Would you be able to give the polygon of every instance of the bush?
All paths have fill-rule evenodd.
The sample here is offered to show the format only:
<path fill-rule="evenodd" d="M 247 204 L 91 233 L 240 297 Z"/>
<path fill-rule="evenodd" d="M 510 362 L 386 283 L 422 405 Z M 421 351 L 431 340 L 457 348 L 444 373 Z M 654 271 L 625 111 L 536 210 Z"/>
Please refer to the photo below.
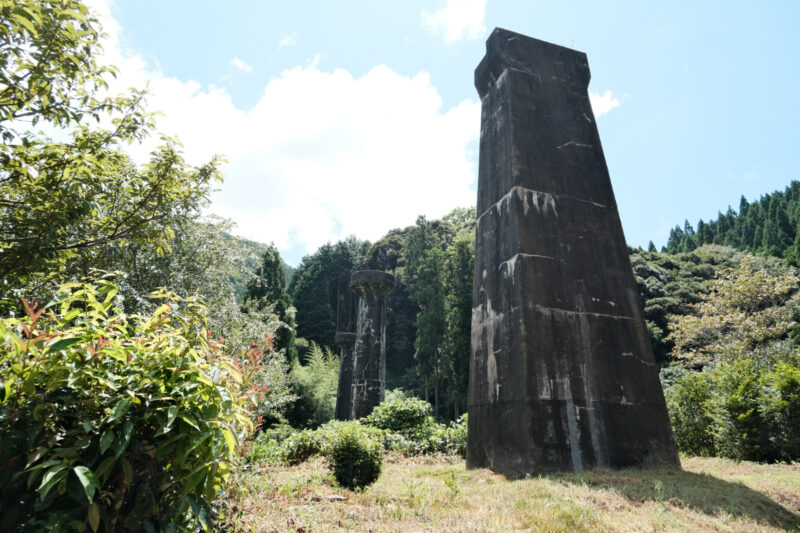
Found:
<path fill-rule="evenodd" d="M 271 428 L 259 431 L 253 437 L 246 449 L 246 456 L 248 463 L 257 465 L 263 463 L 274 465 L 279 465 L 286 462 L 283 442 L 297 431 L 287 425 L 278 425 Z"/>
<path fill-rule="evenodd" d="M 466 460 L 466 450 L 468 419 L 468 414 L 465 413 L 456 421 L 450 424 L 447 429 L 447 436 L 446 440 L 447 444 L 447 452 L 456 453 Z"/>
<path fill-rule="evenodd" d="M 691 455 L 712 456 L 716 455 L 716 449 L 714 436 L 712 432 L 713 422 L 708 409 L 712 391 L 712 382 L 710 373 L 693 372 L 689 371 L 675 378 L 674 384 L 665 390 L 665 396 L 675 438 L 679 449 L 683 452 Z"/>
<path fill-rule="evenodd" d="M 353 490 L 365 487 L 375 482 L 379 477 L 382 467 L 383 447 L 380 440 L 380 433 L 363 426 L 359 422 L 352 421 L 331 423 L 323 431 L 327 438 L 324 452 L 334 476 L 338 483 L 344 487 Z"/>
<path fill-rule="evenodd" d="M 432 409 L 431 405 L 423 400 L 411 397 L 402 397 L 398 399 L 385 401 L 375 408 L 371 414 L 361 420 L 365 424 L 383 431 L 384 448 L 414 454 L 441 453 L 456 453 L 466 456 L 466 414 L 448 426 L 436 423 L 431 415 Z"/>
<path fill-rule="evenodd" d="M 306 364 L 302 365 L 299 361 L 294 361 L 291 372 L 292 388 L 296 398 L 286 412 L 286 417 L 291 424 L 296 427 L 317 427 L 332 419 L 335 411 L 339 368 L 339 359 L 327 348 L 323 348 L 312 342 L 306 357 Z"/>
<path fill-rule="evenodd" d="M 292 466 L 297 465 L 322 452 L 322 448 L 318 434 L 315 431 L 308 430 L 295 433 L 286 438 L 283 442 L 282 447 L 283 457 L 286 463 Z"/>
<path fill-rule="evenodd" d="M 256 364 L 219 359 L 206 337 L 205 308 L 196 298 L 181 300 L 169 294 L 156 295 L 167 300 L 151 317 L 127 317 L 114 306 L 117 287 L 106 279 L 94 285 L 73 283 L 64 285 L 44 310 L 26 302 L 27 317 L 0 319 L 0 505 L 3 510 L 0 530 L 9 531 L 85 529 L 87 522 L 93 531 L 150 531 L 187 527 L 196 519 L 206 528 L 210 524 L 210 502 L 224 486 L 239 453 L 239 439 L 253 428 L 247 409 L 252 399 L 242 392 L 251 388 L 246 373 Z"/>
<path fill-rule="evenodd" d="M 417 398 L 410 397 L 389 401 L 385 401 L 375 408 L 372 413 L 363 419 L 363 423 L 376 428 L 408 435 L 423 431 L 434 423 L 432 416 L 432 408 L 429 403 Z"/>
<path fill-rule="evenodd" d="M 795 461 L 800 459 L 800 371 L 792 355 L 788 355 L 787 360 L 773 365 L 758 362 L 752 359 L 741 359 L 728 364 L 720 364 L 701 373 L 689 371 L 674 380 L 674 384 L 665 391 L 669 412 L 678 446 L 681 451 L 693 455 L 716 455 L 733 459 L 769 462 L 780 461 Z"/>
<path fill-rule="evenodd" d="M 786 362 L 777 364 L 775 368 L 761 379 L 765 391 L 763 405 L 764 416 L 771 421 L 770 439 L 781 460 L 788 461 L 795 461 L 800 459 L 800 367 Z"/>
<path fill-rule="evenodd" d="M 718 455 L 738 460 L 773 461 L 777 459 L 769 441 L 769 421 L 765 419 L 761 407 L 761 393 L 760 380 L 763 369 L 752 359 L 742 359 L 729 364 L 718 365 L 709 374 L 712 381 L 712 394 L 706 407 L 714 421 L 712 427 L 716 442 Z"/>

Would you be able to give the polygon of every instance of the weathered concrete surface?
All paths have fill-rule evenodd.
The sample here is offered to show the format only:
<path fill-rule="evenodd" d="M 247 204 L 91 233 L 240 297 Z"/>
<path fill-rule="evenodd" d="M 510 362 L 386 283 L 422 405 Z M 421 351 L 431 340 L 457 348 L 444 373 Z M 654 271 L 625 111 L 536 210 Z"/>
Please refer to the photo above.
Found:
<path fill-rule="evenodd" d="M 358 419 L 371 413 L 372 409 L 383 402 L 385 391 L 386 345 L 386 320 L 385 297 L 394 287 L 394 276 L 381 271 L 365 270 L 353 273 L 350 282 L 350 287 L 358 296 L 356 315 L 357 319 L 352 386 L 352 400 L 350 414 L 350 419 Z"/>
<path fill-rule="evenodd" d="M 487 54 L 475 71 L 475 83 L 482 100 L 475 277 L 472 323 L 467 467 L 486 467 L 509 475 L 599 467 L 679 466 L 678 457 L 604 156 L 587 91 L 590 73 L 585 54 L 497 28 L 487 40 Z"/>
<path fill-rule="evenodd" d="M 354 366 L 354 356 L 353 351 L 356 338 L 356 334 L 347 332 L 337 332 L 335 335 L 335 344 L 340 356 L 340 367 L 335 414 L 336 420 L 349 420 L 352 405 L 352 390 Z"/>

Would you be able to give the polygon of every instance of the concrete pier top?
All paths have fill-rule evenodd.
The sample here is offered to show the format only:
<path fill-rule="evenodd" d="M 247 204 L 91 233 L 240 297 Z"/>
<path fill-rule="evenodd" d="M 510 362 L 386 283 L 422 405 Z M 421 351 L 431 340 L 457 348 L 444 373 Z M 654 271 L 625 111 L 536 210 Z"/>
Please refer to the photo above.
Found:
<path fill-rule="evenodd" d="M 496 28 L 488 38 L 486 44 L 486 54 L 475 70 L 475 86 L 481 98 L 487 93 L 506 69 L 512 69 L 537 76 L 541 83 L 556 82 L 561 83 L 565 82 L 587 88 L 591 78 L 587 57 L 585 53 L 500 28 Z"/>
<path fill-rule="evenodd" d="M 362 270 L 351 274 L 350 285 L 351 290 L 362 290 L 369 287 L 375 290 L 381 290 L 386 291 L 391 290 L 394 286 L 394 276 L 383 271 L 373 270 Z"/>
<path fill-rule="evenodd" d="M 335 335 L 334 344 L 337 346 L 347 346 L 352 347 L 356 340 L 356 333 L 352 332 L 336 332 Z"/>

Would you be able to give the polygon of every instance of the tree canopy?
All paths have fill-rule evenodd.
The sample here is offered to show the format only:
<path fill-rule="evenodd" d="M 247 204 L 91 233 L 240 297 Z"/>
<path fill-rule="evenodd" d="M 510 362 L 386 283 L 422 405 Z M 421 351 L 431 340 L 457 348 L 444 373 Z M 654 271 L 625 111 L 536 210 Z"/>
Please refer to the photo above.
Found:
<path fill-rule="evenodd" d="M 124 153 L 124 146 L 151 133 L 154 121 L 143 109 L 144 92 L 135 91 L 119 96 L 106 96 L 107 79 L 115 70 L 97 63 L 101 35 L 97 22 L 84 5 L 73 1 L 3 3 L 0 9 L 0 127 L 0 227 L 0 297 L 9 308 L 20 294 L 30 297 L 57 284 L 57 280 L 85 274 L 91 269 L 111 267 L 128 246 L 147 246 L 162 254 L 169 251 L 176 226 L 196 216 L 207 200 L 211 184 L 221 178 L 217 156 L 197 169 L 185 163 L 178 140 L 164 138 L 164 143 L 152 153 L 150 161 L 140 168 Z M 45 129 L 67 140 L 54 140 L 45 135 Z"/>
<path fill-rule="evenodd" d="M 738 212 L 729 206 L 725 213 L 720 212 L 716 220 L 699 221 L 695 230 L 689 222 L 685 221 L 683 227 L 677 225 L 672 229 L 664 251 L 671 253 L 689 252 L 704 244 L 719 244 L 754 253 L 770 255 L 784 258 L 794 266 L 800 266 L 800 182 L 792 181 L 784 191 L 777 191 L 763 196 L 757 201 L 751 203 L 743 195 L 740 201 Z"/>

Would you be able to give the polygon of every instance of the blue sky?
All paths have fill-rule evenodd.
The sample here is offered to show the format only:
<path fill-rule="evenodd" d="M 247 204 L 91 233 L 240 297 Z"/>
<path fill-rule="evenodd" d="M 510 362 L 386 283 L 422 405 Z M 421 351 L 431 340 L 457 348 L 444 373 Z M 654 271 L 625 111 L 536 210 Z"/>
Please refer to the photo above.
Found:
<path fill-rule="evenodd" d="M 120 84 L 151 84 L 151 106 L 163 112 L 158 128 L 183 139 L 188 160 L 199 164 L 215 152 L 227 155 L 226 181 L 214 196 L 211 212 L 234 219 L 240 235 L 264 242 L 274 241 L 291 264 L 323 243 L 352 234 L 372 241 L 393 227 L 411 225 L 419 213 L 434 218 L 475 201 L 479 101 L 472 82 L 473 71 L 483 55 L 485 37 L 498 26 L 587 52 L 592 73 L 593 104 L 626 236 L 631 245 L 664 244 L 671 226 L 710 217 L 738 203 L 742 193 L 751 200 L 800 178 L 798 86 L 800 82 L 800 2 L 558 2 L 481 0 L 260 2 L 93 0 L 109 33 L 107 58 L 121 67 Z M 140 158 L 152 146 L 133 148 Z"/>

